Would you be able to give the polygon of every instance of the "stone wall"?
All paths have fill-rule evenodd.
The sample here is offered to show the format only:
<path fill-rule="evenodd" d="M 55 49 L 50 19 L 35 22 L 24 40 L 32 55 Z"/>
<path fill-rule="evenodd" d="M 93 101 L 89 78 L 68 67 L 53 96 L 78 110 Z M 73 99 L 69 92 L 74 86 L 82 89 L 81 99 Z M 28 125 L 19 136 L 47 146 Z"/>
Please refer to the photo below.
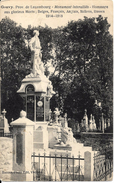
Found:
<path fill-rule="evenodd" d="M 106 145 L 113 145 L 113 134 L 111 133 L 98 133 L 90 132 L 92 133 L 88 132 L 84 132 L 80 133 L 80 139 L 78 139 L 76 140 L 84 144 L 84 146 L 90 146 L 94 149 L 92 150 L 99 150 L 97 149 L 102 147 L 100 146 L 104 146 L 105 149 L 106 147 Z"/>
<path fill-rule="evenodd" d="M 11 179 L 11 173 L 9 172 L 12 172 L 12 168 L 13 152 L 13 139 L 5 137 L 0 137 L 0 179 L 3 181 L 10 181 Z"/>

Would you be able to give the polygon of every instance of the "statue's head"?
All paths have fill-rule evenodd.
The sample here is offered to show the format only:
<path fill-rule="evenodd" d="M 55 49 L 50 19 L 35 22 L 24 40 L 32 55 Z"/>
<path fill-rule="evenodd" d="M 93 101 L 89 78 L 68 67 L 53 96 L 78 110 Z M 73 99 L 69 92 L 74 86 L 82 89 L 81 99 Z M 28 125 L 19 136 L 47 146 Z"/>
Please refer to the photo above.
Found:
<path fill-rule="evenodd" d="M 34 29 L 33 34 L 39 36 L 39 31 L 35 30 Z"/>

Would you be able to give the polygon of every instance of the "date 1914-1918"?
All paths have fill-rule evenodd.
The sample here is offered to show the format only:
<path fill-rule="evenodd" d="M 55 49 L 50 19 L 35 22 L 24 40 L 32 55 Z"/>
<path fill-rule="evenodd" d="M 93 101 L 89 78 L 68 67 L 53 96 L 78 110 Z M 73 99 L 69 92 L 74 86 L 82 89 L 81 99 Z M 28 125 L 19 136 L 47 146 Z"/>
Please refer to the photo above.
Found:
<path fill-rule="evenodd" d="M 50 14 L 46 14 L 46 18 L 54 18 L 54 17 L 58 18 L 62 18 L 64 16 L 61 14 L 55 14 L 57 15 Z"/>

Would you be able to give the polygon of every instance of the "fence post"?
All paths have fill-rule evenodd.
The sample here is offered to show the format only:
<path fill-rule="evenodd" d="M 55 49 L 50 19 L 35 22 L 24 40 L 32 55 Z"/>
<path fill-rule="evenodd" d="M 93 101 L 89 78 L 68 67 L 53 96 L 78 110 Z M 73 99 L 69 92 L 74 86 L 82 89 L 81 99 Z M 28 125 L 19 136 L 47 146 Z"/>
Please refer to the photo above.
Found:
<path fill-rule="evenodd" d="M 105 182 L 107 180 L 106 171 L 106 147 L 105 150 Z"/>
<path fill-rule="evenodd" d="M 13 127 L 13 163 L 13 169 L 14 173 L 10 175 L 12 175 L 11 181 L 33 181 L 33 173 L 31 167 L 32 169 L 31 162 L 31 156 L 33 152 L 33 128 L 34 124 L 33 121 L 30 120 L 26 118 L 26 112 L 22 111 L 20 113 L 20 118 L 19 118 L 11 123 L 11 124 Z"/>
<path fill-rule="evenodd" d="M 85 153 L 84 151 L 84 181 L 93 181 L 93 172 L 94 168 L 93 157 L 93 152 L 86 151 Z"/>
<path fill-rule="evenodd" d="M 61 155 L 61 182 L 62 180 L 62 153 Z"/>

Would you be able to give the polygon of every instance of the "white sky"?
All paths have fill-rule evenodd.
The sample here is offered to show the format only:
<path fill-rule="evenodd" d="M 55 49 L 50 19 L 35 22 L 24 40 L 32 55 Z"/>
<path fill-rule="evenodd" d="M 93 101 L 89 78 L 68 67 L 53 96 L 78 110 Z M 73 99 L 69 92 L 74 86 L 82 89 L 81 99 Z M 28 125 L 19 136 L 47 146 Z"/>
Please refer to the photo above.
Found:
<path fill-rule="evenodd" d="M 55 28 L 59 26 L 63 26 L 67 24 L 69 22 L 67 21 L 82 19 L 85 17 L 83 16 L 92 17 L 98 17 L 99 14 L 100 14 L 104 17 L 108 17 L 108 21 L 111 25 L 110 30 L 111 35 L 113 32 L 113 25 L 112 27 L 113 21 L 112 23 L 113 17 L 113 13 L 112 8 L 113 10 L 113 5 L 111 0 L 105 0 L 97 1 L 99 0 L 91 1 L 92 0 L 86 1 L 87 0 L 79 1 L 71 1 L 73 0 L 67 1 L 64 0 L 60 1 L 50 0 L 46 1 L 42 0 L 43 1 L 7 1 L 7 0 L 1 2 L 1 19 L 7 16 L 19 24 L 26 28 L 29 26 L 27 25 L 36 26 L 40 25 L 43 26 L 47 25 L 50 27 Z M 9 9 L 4 8 L 2 7 L 5 6 L 13 6 L 13 9 L 11 10 L 10 8 L 9 10 L 14 11 L 33 10 L 37 10 L 39 9 L 34 9 L 28 8 L 30 9 L 23 9 L 28 5 L 30 8 L 30 5 L 35 6 L 43 5 L 44 6 L 51 6 L 51 8 L 53 10 L 65 10 L 66 12 L 66 9 L 53 9 L 52 7 L 54 7 L 56 5 L 60 6 L 65 5 L 63 6 L 72 5 L 79 6 L 86 5 L 90 6 L 90 8 L 88 9 L 68 9 L 71 10 L 78 10 L 79 12 L 79 13 L 72 14 L 70 13 L 65 13 L 63 17 L 64 18 L 46 18 L 46 15 L 42 13 L 24 13 L 6 14 L 3 12 Z M 92 5 L 99 6 L 108 6 L 108 8 L 102 9 L 96 9 L 99 10 L 105 10 L 105 13 L 81 13 L 80 14 L 80 10 L 90 10 L 94 11 L 94 8 L 93 10 Z M 24 8 L 14 8 L 17 6 L 23 6 Z M 47 10 L 45 9 L 40 9 L 43 10 Z"/>

